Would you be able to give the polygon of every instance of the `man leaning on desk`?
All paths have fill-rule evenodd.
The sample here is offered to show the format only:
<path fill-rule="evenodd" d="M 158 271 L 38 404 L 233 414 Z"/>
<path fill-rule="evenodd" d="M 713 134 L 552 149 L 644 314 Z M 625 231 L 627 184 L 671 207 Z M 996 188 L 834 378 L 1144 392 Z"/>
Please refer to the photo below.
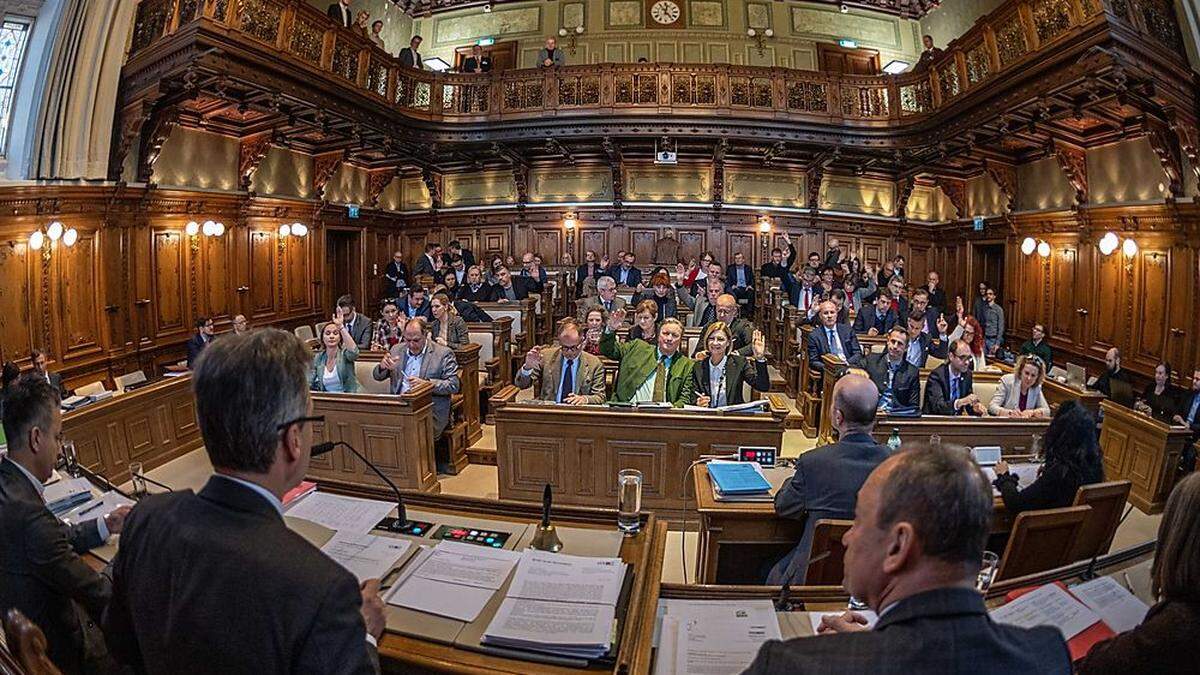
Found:
<path fill-rule="evenodd" d="M 285 525 L 281 500 L 307 474 L 313 437 L 313 407 L 307 384 L 312 354 L 297 337 L 275 329 L 262 329 L 247 334 L 226 336 L 210 345 L 197 361 L 193 382 L 201 438 L 216 473 L 198 494 L 183 490 L 143 498 L 128 518 L 113 566 L 113 597 L 104 618 L 104 629 L 112 654 L 141 673 L 372 673 L 379 669 L 375 643 L 385 628 L 378 580 L 369 580 L 360 587 L 354 576 Z"/>
<path fill-rule="evenodd" d="M 844 673 L 959 673 L 988 674 L 1071 673 L 1070 658 L 1059 629 L 1047 626 L 1028 629 L 994 623 L 975 584 L 992 518 L 993 495 L 985 477 L 969 455 L 957 447 L 907 449 L 887 459 L 869 475 L 858 495 L 853 526 L 842 539 L 846 547 L 844 587 L 851 596 L 865 602 L 880 617 L 873 630 L 866 630 L 866 618 L 852 612 L 823 619 L 819 636 L 764 643 L 747 673 L 759 674 Z"/>
<path fill-rule="evenodd" d="M 600 341 L 600 351 L 604 356 L 619 361 L 616 389 L 612 399 L 618 402 L 667 402 L 678 408 L 694 402 L 693 369 L 695 362 L 680 350 L 683 331 L 682 325 L 677 319 L 667 318 L 661 322 L 656 346 L 639 339 L 618 344 L 615 333 L 625 319 L 625 310 L 619 309 L 610 314 L 609 322 Z"/>
<path fill-rule="evenodd" d="M 514 385 L 521 389 L 531 387 L 535 379 L 541 381 L 535 396 L 538 400 L 575 405 L 602 404 L 605 400 L 605 376 L 603 364 L 599 358 L 582 350 L 584 332 L 578 321 L 569 316 L 558 323 L 558 346 L 548 347 L 534 346 L 526 355 L 523 366 L 514 377 Z"/>
<path fill-rule="evenodd" d="M 109 579 L 90 568 L 79 555 L 106 542 L 110 534 L 121 533 L 130 507 L 121 506 L 107 516 L 68 526 L 52 514 L 43 499 L 43 483 L 50 478 L 61 448 L 62 421 L 58 391 L 43 378 L 27 377 L 10 384 L 6 390 L 3 426 L 8 445 L 7 457 L 0 460 L 0 614 L 15 607 L 45 632 L 50 660 L 66 673 L 103 672 L 110 666 L 97 625 L 113 591 Z"/>

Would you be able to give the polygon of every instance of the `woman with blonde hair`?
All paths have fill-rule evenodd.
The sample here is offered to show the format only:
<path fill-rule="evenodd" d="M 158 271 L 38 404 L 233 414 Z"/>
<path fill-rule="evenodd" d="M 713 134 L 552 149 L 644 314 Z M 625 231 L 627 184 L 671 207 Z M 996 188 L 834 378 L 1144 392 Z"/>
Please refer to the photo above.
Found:
<path fill-rule="evenodd" d="M 752 389 L 762 392 L 769 390 L 770 384 L 765 355 L 765 341 L 761 332 L 754 331 L 752 339 L 753 361 L 732 351 L 733 336 L 728 324 L 718 321 L 709 325 L 703 333 L 701 343 L 707 354 L 706 358 L 697 362 L 692 372 L 697 406 L 714 408 L 747 402 L 743 394 L 743 383 L 749 384 Z"/>
<path fill-rule="evenodd" d="M 332 392 L 353 393 L 358 392 L 360 388 L 355 371 L 355 362 L 358 356 L 358 347 L 345 325 L 341 308 L 339 308 L 322 330 L 321 341 L 322 350 L 314 357 L 310 377 L 310 390 L 320 392 Z"/>
<path fill-rule="evenodd" d="M 1039 357 L 1031 355 L 1021 355 L 1016 361 L 1014 372 L 1002 376 L 988 408 L 989 414 L 1002 417 L 1034 418 L 1049 417 L 1050 407 L 1043 393 L 1042 386 L 1046 373 L 1045 365 Z"/>
<path fill-rule="evenodd" d="M 463 319 L 459 317 L 455 308 L 448 295 L 442 291 L 434 294 L 431 303 L 431 307 L 433 319 L 430 323 L 430 330 L 432 339 L 439 344 L 454 349 L 461 348 L 469 342 L 469 332 Z"/>

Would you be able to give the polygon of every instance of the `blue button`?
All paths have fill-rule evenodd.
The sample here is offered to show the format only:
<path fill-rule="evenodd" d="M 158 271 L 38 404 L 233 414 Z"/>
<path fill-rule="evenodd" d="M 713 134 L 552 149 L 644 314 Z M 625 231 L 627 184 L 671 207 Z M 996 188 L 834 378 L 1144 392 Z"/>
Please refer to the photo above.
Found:
<path fill-rule="evenodd" d="M 501 547 L 501 544 L 498 542 L 493 544 L 493 547 Z"/>
<path fill-rule="evenodd" d="M 487 537 L 486 540 L 487 543 L 492 543 L 494 542 L 494 538 L 492 537 Z"/>

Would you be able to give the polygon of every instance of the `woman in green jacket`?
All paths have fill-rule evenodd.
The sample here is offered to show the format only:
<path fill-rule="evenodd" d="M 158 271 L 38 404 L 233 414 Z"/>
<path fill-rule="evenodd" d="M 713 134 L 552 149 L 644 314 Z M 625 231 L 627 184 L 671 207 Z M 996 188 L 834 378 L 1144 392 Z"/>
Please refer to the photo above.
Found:
<path fill-rule="evenodd" d="M 310 387 L 311 391 L 357 393 L 360 388 L 355 372 L 355 362 L 358 356 L 358 348 L 345 325 L 340 308 L 323 328 L 321 338 L 322 349 L 314 359 L 310 379 Z"/>

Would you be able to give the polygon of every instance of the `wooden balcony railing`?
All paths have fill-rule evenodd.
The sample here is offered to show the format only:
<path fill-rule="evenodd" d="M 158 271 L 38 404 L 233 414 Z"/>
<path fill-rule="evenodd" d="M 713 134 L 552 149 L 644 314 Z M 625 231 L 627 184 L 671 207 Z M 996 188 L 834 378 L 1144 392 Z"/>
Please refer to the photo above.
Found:
<path fill-rule="evenodd" d="M 294 60 L 325 72 L 407 116 L 444 122 L 516 119 L 581 114 L 641 112 L 654 115 L 721 114 L 861 126 L 887 126 L 923 119 L 954 104 L 960 97 L 985 87 L 1001 76 L 1021 72 L 1020 67 L 1104 22 L 1159 47 L 1167 57 L 1183 63 L 1182 41 L 1170 0 L 1009 0 L 951 43 L 940 58 L 923 72 L 879 77 L 847 76 L 791 69 L 715 64 L 595 64 L 552 69 L 516 70 L 487 75 L 440 73 L 403 68 L 398 61 L 356 32 L 341 28 L 304 0 L 142 0 L 138 8 L 130 62 L 174 35 L 196 27 L 217 29 L 276 53 L 283 62 Z"/>

